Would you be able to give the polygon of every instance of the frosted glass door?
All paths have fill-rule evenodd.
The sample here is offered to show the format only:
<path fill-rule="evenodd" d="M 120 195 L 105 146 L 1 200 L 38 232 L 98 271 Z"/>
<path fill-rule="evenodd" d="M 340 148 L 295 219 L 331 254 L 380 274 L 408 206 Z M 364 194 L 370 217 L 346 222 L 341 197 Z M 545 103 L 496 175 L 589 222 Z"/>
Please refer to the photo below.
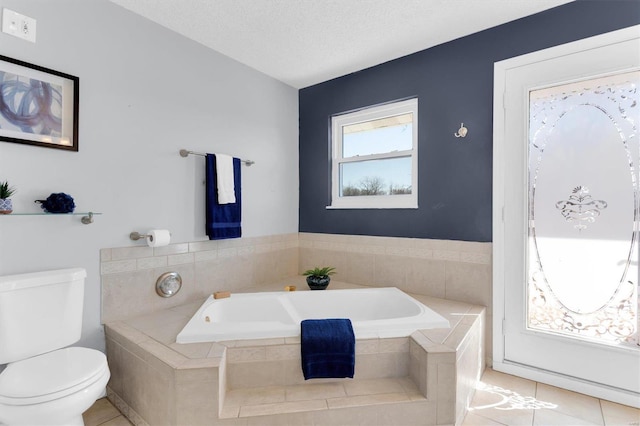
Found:
<path fill-rule="evenodd" d="M 638 343 L 638 237 L 640 216 L 640 30 L 640 26 L 630 31 L 610 36 L 575 47 L 570 44 L 509 60 L 499 69 L 504 92 L 496 94 L 502 102 L 502 124 L 496 127 L 504 135 L 495 143 L 496 191 L 498 202 L 494 219 L 494 257 L 497 261 L 495 280 L 503 289 L 503 300 L 495 301 L 499 323 L 495 326 L 494 366 L 501 371 L 516 372 L 546 382 L 640 406 L 640 347 Z"/>
<path fill-rule="evenodd" d="M 638 164 L 639 160 L 638 131 L 640 120 L 640 72 L 635 71 L 533 90 L 529 94 L 529 195 L 527 328 L 531 329 L 604 344 L 634 346 L 638 343 L 637 321 L 638 249 L 635 225 L 638 221 Z"/>

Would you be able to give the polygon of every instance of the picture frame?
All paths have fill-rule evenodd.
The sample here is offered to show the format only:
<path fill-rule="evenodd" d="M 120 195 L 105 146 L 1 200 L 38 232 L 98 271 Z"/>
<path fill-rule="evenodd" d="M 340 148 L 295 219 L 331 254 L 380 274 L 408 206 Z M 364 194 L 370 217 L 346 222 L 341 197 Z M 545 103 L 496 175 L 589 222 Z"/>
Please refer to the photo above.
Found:
<path fill-rule="evenodd" d="M 79 84 L 79 78 L 68 74 L 0 55 L 0 141 L 25 144 L 72 151 L 78 151 Z"/>

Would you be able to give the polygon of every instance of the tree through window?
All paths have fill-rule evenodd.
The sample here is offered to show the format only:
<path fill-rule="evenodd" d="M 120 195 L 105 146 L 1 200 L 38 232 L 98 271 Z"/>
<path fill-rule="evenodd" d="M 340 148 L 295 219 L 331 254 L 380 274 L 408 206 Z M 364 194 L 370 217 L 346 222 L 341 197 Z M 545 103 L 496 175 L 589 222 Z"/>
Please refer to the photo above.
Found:
<path fill-rule="evenodd" d="M 331 208 L 417 208 L 417 98 L 364 109 L 332 117 L 332 199 Z"/>

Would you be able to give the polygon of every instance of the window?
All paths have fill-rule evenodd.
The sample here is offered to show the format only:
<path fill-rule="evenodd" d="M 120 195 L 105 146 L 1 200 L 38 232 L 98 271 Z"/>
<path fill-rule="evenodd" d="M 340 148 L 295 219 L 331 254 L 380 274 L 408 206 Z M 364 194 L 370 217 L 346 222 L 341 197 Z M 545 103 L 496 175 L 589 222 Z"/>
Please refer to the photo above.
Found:
<path fill-rule="evenodd" d="M 332 200 L 330 208 L 417 208 L 417 98 L 364 109 L 332 117 Z"/>

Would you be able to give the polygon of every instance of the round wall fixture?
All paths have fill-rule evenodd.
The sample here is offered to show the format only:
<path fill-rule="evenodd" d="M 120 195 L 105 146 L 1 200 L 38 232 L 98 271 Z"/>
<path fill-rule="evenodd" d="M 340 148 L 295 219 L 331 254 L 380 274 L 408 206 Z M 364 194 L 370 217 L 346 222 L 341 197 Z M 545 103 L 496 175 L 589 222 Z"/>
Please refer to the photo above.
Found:
<path fill-rule="evenodd" d="M 159 296 L 167 298 L 171 297 L 177 293 L 180 289 L 182 285 L 182 279 L 180 275 L 176 272 L 166 272 L 159 277 L 156 283 L 156 291 Z"/>

